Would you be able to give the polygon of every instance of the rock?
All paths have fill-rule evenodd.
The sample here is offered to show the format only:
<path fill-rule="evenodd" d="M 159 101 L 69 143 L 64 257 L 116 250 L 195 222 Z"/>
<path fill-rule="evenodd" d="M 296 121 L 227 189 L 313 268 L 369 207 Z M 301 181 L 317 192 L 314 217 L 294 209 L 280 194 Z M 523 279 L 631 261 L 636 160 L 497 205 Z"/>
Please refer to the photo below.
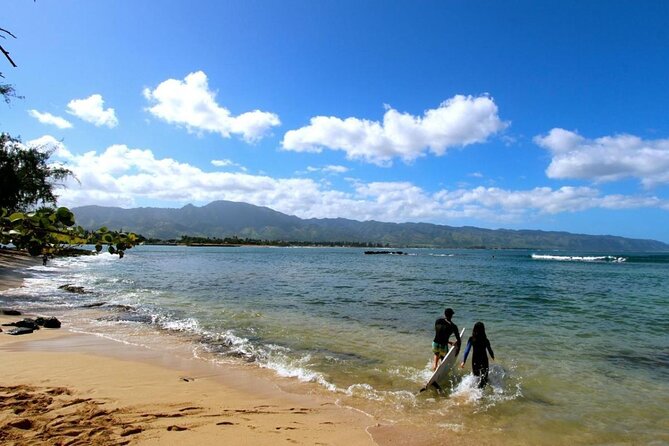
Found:
<path fill-rule="evenodd" d="M 108 305 L 109 309 L 123 311 L 128 312 L 132 312 L 137 310 L 133 307 L 128 305 L 114 304 L 110 304 L 112 305 Z"/>
<path fill-rule="evenodd" d="M 23 430 L 27 430 L 32 428 L 33 424 L 31 420 L 29 419 L 23 419 L 14 421 L 8 423 L 9 426 Z"/>
<path fill-rule="evenodd" d="M 57 318 L 53 317 L 49 317 L 45 319 L 43 327 L 47 328 L 59 328 L 61 327 L 61 323 Z"/>
<path fill-rule="evenodd" d="M 42 326 L 45 328 L 59 328 L 61 327 L 61 323 L 57 318 L 53 317 L 39 317 L 35 319 L 35 323 L 40 326 Z"/>
<path fill-rule="evenodd" d="M 3 315 L 16 316 L 21 315 L 21 312 L 17 310 L 7 309 L 3 309 L 2 312 Z"/>
<path fill-rule="evenodd" d="M 13 326 L 23 328 L 29 328 L 32 330 L 38 330 L 39 326 L 38 325 L 34 319 L 26 318 L 25 319 L 15 322 L 4 324 L 1 325 L 6 326 Z"/>
<path fill-rule="evenodd" d="M 58 287 L 58 288 L 72 293 L 81 294 L 85 294 L 86 292 L 83 287 L 79 286 L 75 286 L 71 284 L 66 284 Z"/>
<path fill-rule="evenodd" d="M 94 302 L 96 303 L 86 304 L 81 306 L 81 308 L 91 308 L 98 307 L 102 306 L 106 304 L 106 302 Z"/>
<path fill-rule="evenodd" d="M 24 327 L 20 327 L 7 331 L 6 333 L 10 335 L 20 335 L 33 333 L 34 330 L 29 328 Z"/>
<path fill-rule="evenodd" d="M 120 314 L 98 318 L 98 320 L 106 321 L 121 322 L 129 322 L 146 324 L 150 324 L 153 322 L 153 318 L 149 315 L 140 314 L 136 313 L 129 312 L 125 312 Z"/>

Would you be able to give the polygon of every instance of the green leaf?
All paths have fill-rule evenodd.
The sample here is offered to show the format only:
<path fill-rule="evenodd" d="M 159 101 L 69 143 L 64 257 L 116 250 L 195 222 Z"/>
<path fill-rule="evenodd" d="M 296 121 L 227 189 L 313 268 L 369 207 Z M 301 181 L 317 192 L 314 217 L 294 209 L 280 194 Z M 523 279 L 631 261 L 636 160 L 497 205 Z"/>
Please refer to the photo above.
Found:
<path fill-rule="evenodd" d="M 15 213 L 14 213 L 9 216 L 9 221 L 13 223 L 20 220 L 24 220 L 26 217 L 26 215 L 22 213 L 18 212 L 17 212 Z"/>
<path fill-rule="evenodd" d="M 57 208 L 56 214 L 58 221 L 66 226 L 71 226 L 75 224 L 75 220 L 74 215 L 68 208 L 64 207 Z"/>

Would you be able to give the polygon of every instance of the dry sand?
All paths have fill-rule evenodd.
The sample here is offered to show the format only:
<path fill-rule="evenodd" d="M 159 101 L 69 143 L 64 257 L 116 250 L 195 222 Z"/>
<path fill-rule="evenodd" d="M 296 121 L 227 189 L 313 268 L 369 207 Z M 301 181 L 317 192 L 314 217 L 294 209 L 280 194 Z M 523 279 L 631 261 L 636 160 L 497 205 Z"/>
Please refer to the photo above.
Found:
<path fill-rule="evenodd" d="M 14 337 L 0 332 L 0 445 L 68 445 L 177 444 L 181 446 L 213 444 L 238 445 L 294 444 L 307 445 L 340 445 L 413 444 L 405 438 L 404 442 L 372 418 L 355 410 L 338 406 L 334 396 L 320 395 L 303 388 L 297 392 L 285 390 L 297 386 L 290 380 L 277 378 L 269 372 L 242 366 L 218 365 L 208 362 L 109 341 L 95 336 L 72 333 L 65 327 L 59 329 L 42 329 L 31 334 Z M 39 263 L 39 259 L 0 252 L 0 290 L 20 286 L 23 278 L 19 268 Z M 0 316 L 0 324 L 19 320 L 24 316 Z M 371 433 L 375 428 L 377 437 L 386 441 L 375 442 Z"/>

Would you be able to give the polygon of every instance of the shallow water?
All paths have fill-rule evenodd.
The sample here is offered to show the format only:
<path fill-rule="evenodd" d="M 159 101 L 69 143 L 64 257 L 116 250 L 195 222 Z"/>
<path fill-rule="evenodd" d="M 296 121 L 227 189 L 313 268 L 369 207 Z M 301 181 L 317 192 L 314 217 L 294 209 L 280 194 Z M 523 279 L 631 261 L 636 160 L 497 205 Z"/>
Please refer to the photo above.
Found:
<path fill-rule="evenodd" d="M 76 328 L 126 342 L 159 347 L 165 336 L 192 344 L 194 354 L 216 361 L 243 361 L 274 370 L 279 375 L 316 383 L 323 392 L 335 392 L 344 403 L 391 421 L 427 428 L 438 438 L 441 432 L 509 444 L 669 444 L 669 255 L 648 255 L 468 250 L 404 250 L 411 255 L 366 256 L 361 249 L 329 248 L 223 248 L 137 247 L 120 260 L 109 255 L 54 260 L 48 267 L 36 266 L 26 288 L 0 293 L 0 304 L 63 317 Z M 484 320 L 497 360 L 492 362 L 491 386 L 480 392 L 467 368 L 453 374 L 451 386 L 443 395 L 432 391 L 416 394 L 430 374 L 433 323 L 447 305 L 455 309 L 454 322 L 470 331 L 475 321 Z M 84 286 L 90 293 L 78 296 L 56 288 L 66 283 Z M 105 305 L 85 309 L 81 306 L 101 303 Z"/>

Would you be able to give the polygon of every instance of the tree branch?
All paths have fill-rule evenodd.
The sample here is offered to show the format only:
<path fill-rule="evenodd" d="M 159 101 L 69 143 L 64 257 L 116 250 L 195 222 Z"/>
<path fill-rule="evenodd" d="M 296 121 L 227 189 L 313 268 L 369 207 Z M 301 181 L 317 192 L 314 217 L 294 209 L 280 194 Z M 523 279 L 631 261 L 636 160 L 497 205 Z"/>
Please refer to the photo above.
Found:
<path fill-rule="evenodd" d="M 0 50 L 5 56 L 11 64 L 13 67 L 17 67 L 17 66 L 10 56 L 8 52 L 1 46 L 0 45 Z"/>

